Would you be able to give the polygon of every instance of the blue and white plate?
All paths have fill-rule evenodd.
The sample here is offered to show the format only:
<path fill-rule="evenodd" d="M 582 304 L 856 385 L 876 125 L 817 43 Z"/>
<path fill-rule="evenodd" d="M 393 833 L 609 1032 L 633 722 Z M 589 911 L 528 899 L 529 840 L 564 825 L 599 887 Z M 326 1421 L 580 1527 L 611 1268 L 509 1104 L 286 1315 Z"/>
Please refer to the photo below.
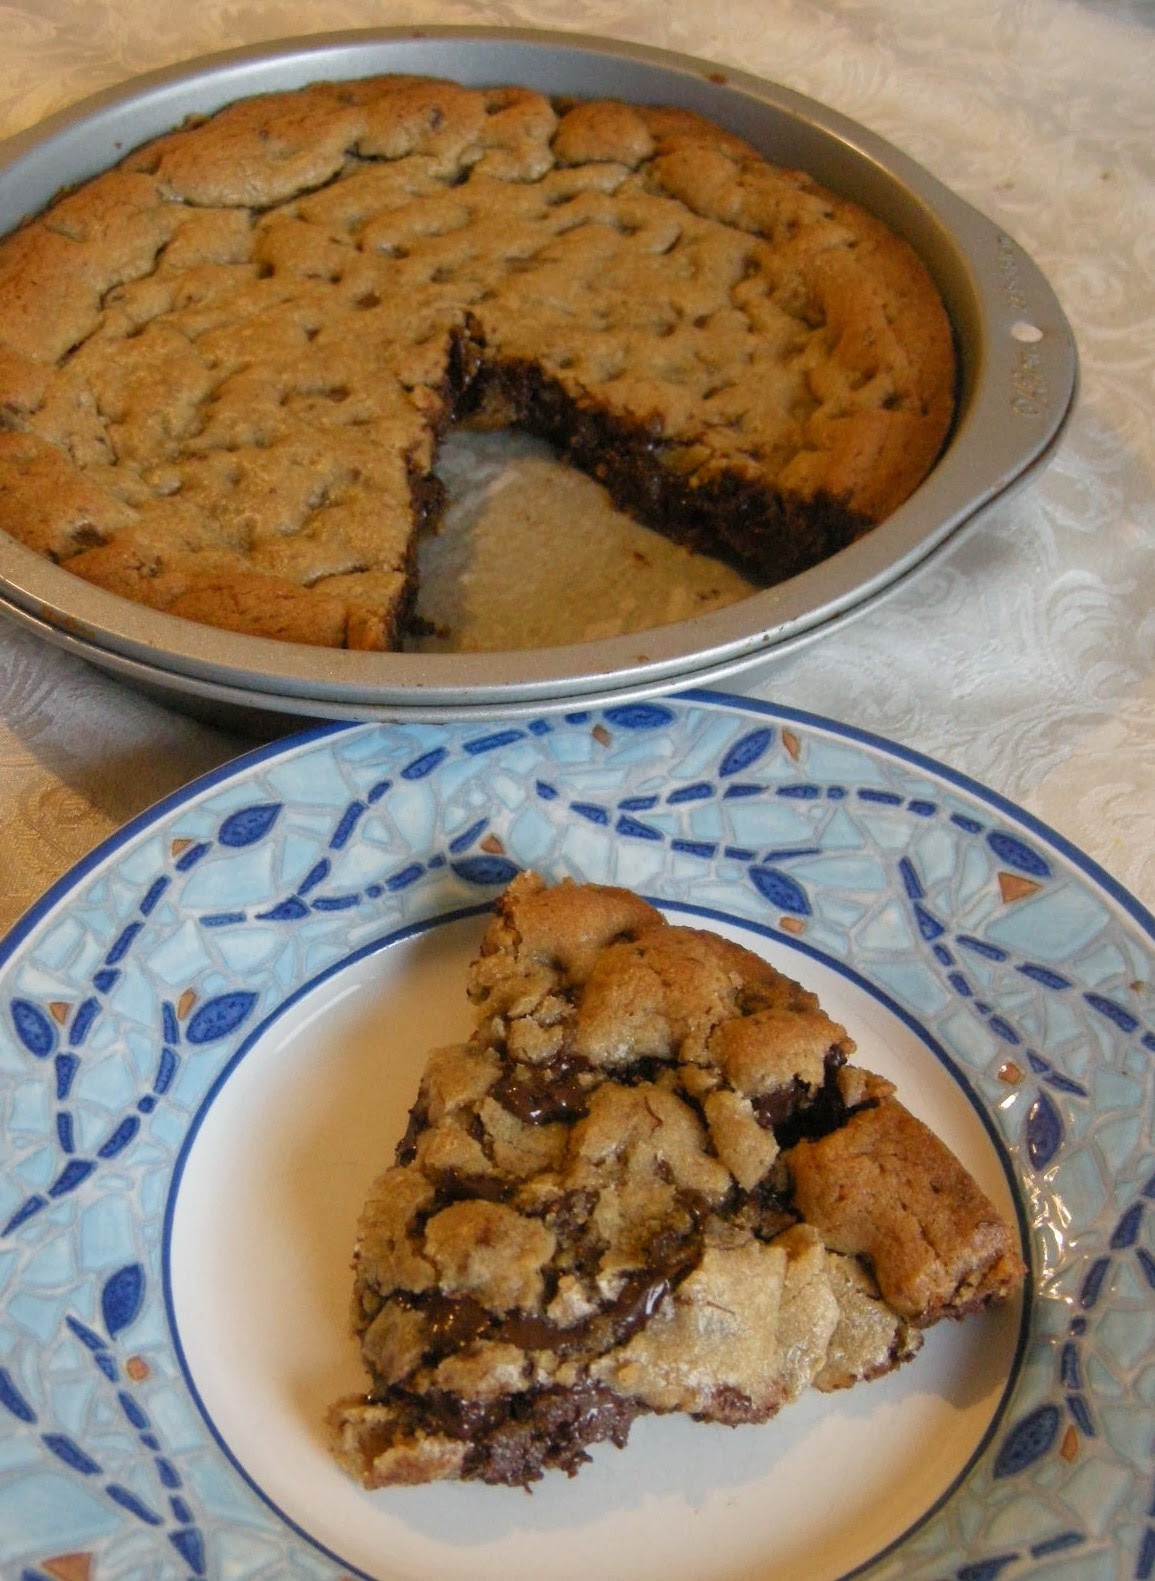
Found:
<path fill-rule="evenodd" d="M 1155 1021 L 1152 917 L 1090 862 L 1013 806 L 928 760 L 827 721 L 706 693 L 506 724 L 336 726 L 277 743 L 194 785 L 128 826 L 52 890 L 5 942 L 0 964 L 0 1568 L 18 1581 L 254 1577 L 605 1581 L 769 1581 L 781 1577 L 1149 1577 L 1155 1575 Z M 672 1418 L 640 1421 L 625 1452 L 602 1446 L 577 1480 L 549 1477 L 532 1493 L 454 1484 L 367 1494 L 341 1474 L 324 1447 L 324 1407 L 360 1382 L 346 1320 L 354 1217 L 371 1177 L 389 1161 L 427 1049 L 468 1027 L 463 971 L 498 889 L 526 867 L 636 888 L 677 917 L 729 932 L 813 987 L 859 1042 L 859 1061 L 891 1076 L 1020 1225 L 1032 1275 L 1023 1306 L 933 1330 L 915 1362 L 878 1383 L 801 1402 L 767 1425 L 730 1430 Z"/>

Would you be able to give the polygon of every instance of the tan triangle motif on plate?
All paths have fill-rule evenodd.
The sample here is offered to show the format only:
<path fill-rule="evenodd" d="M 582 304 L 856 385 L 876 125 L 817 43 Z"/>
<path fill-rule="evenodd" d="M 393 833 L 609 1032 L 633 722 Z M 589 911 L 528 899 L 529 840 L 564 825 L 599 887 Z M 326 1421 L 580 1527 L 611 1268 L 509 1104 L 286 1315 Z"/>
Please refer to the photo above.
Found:
<path fill-rule="evenodd" d="M 76 1552 L 41 1561 L 40 1568 L 55 1581 L 89 1581 L 92 1571 L 92 1557 L 90 1553 Z"/>
<path fill-rule="evenodd" d="M 997 879 L 1004 904 L 1011 904 L 1038 893 L 1041 886 L 1037 881 L 1007 872 L 1000 872 Z"/>

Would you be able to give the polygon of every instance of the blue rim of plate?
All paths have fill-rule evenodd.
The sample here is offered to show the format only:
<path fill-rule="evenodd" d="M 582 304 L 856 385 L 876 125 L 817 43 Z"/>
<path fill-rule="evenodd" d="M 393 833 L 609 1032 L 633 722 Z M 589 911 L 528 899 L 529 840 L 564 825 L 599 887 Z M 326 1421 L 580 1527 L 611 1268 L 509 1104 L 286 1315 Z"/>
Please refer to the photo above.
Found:
<path fill-rule="evenodd" d="M 1007 800 L 932 760 L 852 727 L 757 701 L 693 691 L 669 700 L 590 708 L 509 723 L 330 725 L 273 743 L 198 781 L 128 824 L 52 888 L 0 945 L 0 1560 L 24 1581 L 47 1581 L 54 1555 L 90 1556 L 96 1575 L 208 1576 L 230 1566 L 230 1528 L 259 1532 L 302 1575 L 349 1574 L 252 1491 L 204 1422 L 177 1359 L 164 1295 L 163 1228 L 180 1155 L 221 1074 L 293 993 L 402 931 L 486 904 L 520 866 L 626 884 L 672 906 L 733 918 L 863 981 L 948 1061 L 1005 1156 L 1029 1230 L 1035 1289 L 1011 1395 L 962 1484 L 866 1568 L 873 1577 L 1104 1574 L 1155 1576 L 1155 1453 L 1150 1426 L 1155 1325 L 1155 1097 L 1155 918 L 1084 854 Z"/>

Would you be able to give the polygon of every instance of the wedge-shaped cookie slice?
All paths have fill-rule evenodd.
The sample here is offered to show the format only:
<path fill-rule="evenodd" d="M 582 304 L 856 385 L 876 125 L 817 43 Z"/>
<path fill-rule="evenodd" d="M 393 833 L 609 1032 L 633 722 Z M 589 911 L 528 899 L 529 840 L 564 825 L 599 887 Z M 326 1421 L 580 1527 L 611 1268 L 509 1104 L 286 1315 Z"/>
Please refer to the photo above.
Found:
<path fill-rule="evenodd" d="M 367 1487 L 457 1478 L 526 1485 L 552 1466 L 575 1472 L 597 1440 L 622 1444 L 639 1413 L 681 1411 L 723 1423 L 763 1422 L 812 1385 L 826 1391 L 884 1374 L 915 1354 L 925 1326 L 1011 1296 L 1025 1272 L 1011 1231 L 954 1156 L 896 1100 L 891 1083 L 849 1064 L 855 1045 L 809 992 L 739 945 L 708 932 L 670 925 L 647 903 L 624 889 L 557 884 L 523 873 L 500 899 L 468 981 L 479 1019 L 470 1041 L 432 1054 L 395 1163 L 374 1183 L 361 1216 L 352 1318 L 370 1384 L 366 1395 L 337 1402 L 329 1417 L 336 1456 Z"/>

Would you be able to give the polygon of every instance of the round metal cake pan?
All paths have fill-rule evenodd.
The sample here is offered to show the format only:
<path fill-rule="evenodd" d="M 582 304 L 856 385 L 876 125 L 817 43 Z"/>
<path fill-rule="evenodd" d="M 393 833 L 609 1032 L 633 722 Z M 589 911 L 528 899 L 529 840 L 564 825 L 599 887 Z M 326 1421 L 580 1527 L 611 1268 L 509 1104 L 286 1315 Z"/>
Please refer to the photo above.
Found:
<path fill-rule="evenodd" d="M 319 35 L 205 57 L 101 92 L 0 145 L 0 233 L 41 209 L 57 192 L 104 169 L 150 137 L 241 97 L 310 83 L 388 73 L 442 76 L 470 85 L 524 84 L 550 94 L 614 98 L 694 109 L 748 140 L 775 162 L 797 167 L 872 211 L 908 240 L 923 259 L 944 297 L 954 327 L 960 368 L 957 415 L 950 439 L 932 473 L 906 502 L 872 532 L 808 571 L 718 611 L 639 633 L 570 646 L 484 653 L 369 653 L 316 648 L 222 631 L 139 606 L 82 581 L 0 532 L 0 609 L 122 678 L 186 700 L 248 702 L 257 709 L 322 718 L 494 716 L 631 699 L 736 674 L 822 634 L 898 586 L 985 510 L 1048 459 L 1074 404 L 1078 364 L 1072 331 L 1044 275 L 1015 241 L 903 153 L 846 117 L 781 86 L 670 52 L 579 35 L 520 30 L 432 27 Z"/>

